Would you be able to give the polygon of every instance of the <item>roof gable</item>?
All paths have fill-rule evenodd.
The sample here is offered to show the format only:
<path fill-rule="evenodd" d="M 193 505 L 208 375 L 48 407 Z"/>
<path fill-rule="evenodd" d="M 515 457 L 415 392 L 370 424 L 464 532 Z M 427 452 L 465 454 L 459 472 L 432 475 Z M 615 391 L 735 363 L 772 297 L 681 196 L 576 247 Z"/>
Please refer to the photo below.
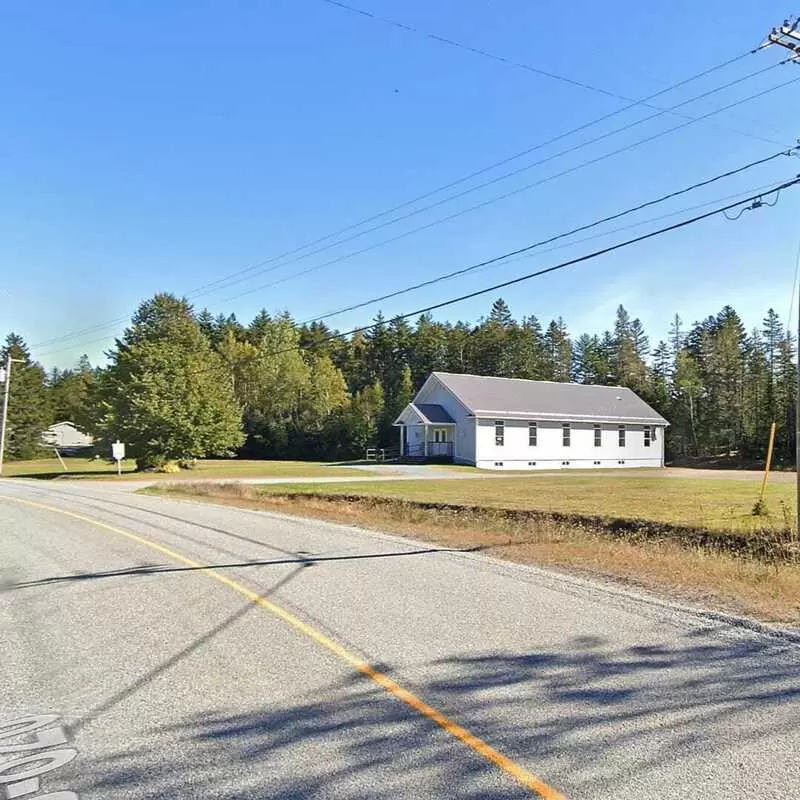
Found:
<path fill-rule="evenodd" d="M 432 404 L 416 403 L 412 402 L 405 407 L 393 424 L 395 425 L 420 423 L 425 424 L 454 424 L 454 421 L 445 408 L 437 404 Z"/>
<path fill-rule="evenodd" d="M 443 406 L 436 404 L 431 404 L 415 403 L 414 405 L 422 415 L 429 423 L 436 424 L 453 424 L 454 420 Z"/>
<path fill-rule="evenodd" d="M 630 389 L 624 387 L 577 384 L 436 372 L 432 374 L 475 415 L 520 416 L 587 419 L 615 419 L 668 424 L 666 420 Z"/>

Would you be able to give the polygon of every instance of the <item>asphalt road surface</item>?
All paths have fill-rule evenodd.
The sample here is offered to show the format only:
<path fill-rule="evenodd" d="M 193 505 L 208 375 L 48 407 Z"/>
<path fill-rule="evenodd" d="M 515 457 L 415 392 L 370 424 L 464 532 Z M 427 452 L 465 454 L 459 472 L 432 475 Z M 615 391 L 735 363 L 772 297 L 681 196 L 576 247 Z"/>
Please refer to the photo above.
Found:
<path fill-rule="evenodd" d="M 589 582 L 362 530 L 263 513 L 122 493 L 110 487 L 0 481 L 0 798 L 338 798 L 545 798 L 653 800 L 795 798 L 800 794 L 800 645 L 789 636 L 774 635 Z"/>

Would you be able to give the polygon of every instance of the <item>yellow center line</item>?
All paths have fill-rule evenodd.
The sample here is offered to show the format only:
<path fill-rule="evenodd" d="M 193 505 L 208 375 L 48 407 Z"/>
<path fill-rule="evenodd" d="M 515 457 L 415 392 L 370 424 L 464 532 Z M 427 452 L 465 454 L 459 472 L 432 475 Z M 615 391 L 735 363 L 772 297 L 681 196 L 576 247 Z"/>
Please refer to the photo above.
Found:
<path fill-rule="evenodd" d="M 154 541 L 93 518 L 33 501 L 7 496 L 4 499 L 63 515 L 112 532 L 155 550 L 182 564 L 201 570 L 206 575 L 229 587 L 312 639 L 374 682 L 390 694 L 420 714 L 431 720 L 457 739 L 540 796 L 544 800 L 568 800 L 565 796 L 472 733 L 372 666 L 330 637 L 302 620 L 294 614 L 218 571 Z"/>

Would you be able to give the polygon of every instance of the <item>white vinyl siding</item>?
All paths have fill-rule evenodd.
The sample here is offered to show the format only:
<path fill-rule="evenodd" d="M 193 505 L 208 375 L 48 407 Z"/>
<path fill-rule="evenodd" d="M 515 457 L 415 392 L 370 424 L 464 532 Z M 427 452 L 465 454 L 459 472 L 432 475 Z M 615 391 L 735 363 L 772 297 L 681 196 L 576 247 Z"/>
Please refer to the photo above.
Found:
<path fill-rule="evenodd" d="M 503 446 L 497 446 L 495 442 L 495 418 L 488 417 L 477 420 L 468 419 L 458 427 L 468 429 L 470 439 L 475 434 L 476 466 L 488 469 L 588 469 L 595 468 L 660 467 L 662 459 L 662 443 L 657 429 L 648 449 L 644 447 L 643 424 L 626 423 L 626 445 L 624 449 L 619 448 L 619 423 L 611 422 L 601 423 L 601 447 L 595 447 L 595 422 L 570 422 L 569 446 L 564 448 L 564 423 L 556 420 L 537 420 L 536 448 L 530 446 L 530 420 L 508 418 L 504 420 Z"/>

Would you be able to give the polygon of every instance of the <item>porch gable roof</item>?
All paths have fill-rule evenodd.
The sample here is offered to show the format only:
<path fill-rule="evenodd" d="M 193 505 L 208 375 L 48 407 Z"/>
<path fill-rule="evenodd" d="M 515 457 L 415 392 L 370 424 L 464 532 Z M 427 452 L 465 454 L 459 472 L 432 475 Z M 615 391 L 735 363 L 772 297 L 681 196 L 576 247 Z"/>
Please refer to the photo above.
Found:
<path fill-rule="evenodd" d="M 412 420 L 418 420 L 417 424 L 454 425 L 455 422 L 445 408 L 437 404 L 416 404 L 412 402 L 400 414 L 393 424 L 396 426 L 400 425 L 415 424 Z"/>

